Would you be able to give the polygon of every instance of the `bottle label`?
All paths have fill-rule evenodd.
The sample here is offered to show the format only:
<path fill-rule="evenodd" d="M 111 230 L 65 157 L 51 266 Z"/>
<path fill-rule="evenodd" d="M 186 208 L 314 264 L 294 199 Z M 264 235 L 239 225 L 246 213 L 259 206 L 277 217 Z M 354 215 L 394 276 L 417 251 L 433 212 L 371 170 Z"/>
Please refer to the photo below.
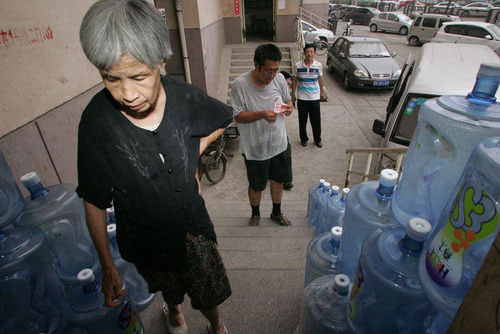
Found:
<path fill-rule="evenodd" d="M 117 321 L 117 327 L 125 334 L 138 334 L 142 333 L 142 326 L 129 301 L 124 301 L 124 305 L 118 316 Z"/>
<path fill-rule="evenodd" d="M 357 270 L 356 274 L 349 299 L 350 299 L 348 305 L 348 310 L 347 308 L 348 315 L 351 319 L 355 319 L 356 315 L 356 302 L 357 296 L 361 293 L 364 280 L 363 273 L 361 266 L 361 263 L 358 262 Z"/>
<path fill-rule="evenodd" d="M 495 201 L 477 184 L 468 180 L 460 188 L 454 202 L 451 210 L 448 216 L 448 221 L 444 227 L 433 239 L 428 249 L 426 256 L 426 268 L 429 275 L 433 281 L 442 286 L 449 287 L 457 285 L 462 275 L 462 263 L 464 255 L 470 245 L 483 239 L 495 232 L 498 225 L 498 213 Z"/>

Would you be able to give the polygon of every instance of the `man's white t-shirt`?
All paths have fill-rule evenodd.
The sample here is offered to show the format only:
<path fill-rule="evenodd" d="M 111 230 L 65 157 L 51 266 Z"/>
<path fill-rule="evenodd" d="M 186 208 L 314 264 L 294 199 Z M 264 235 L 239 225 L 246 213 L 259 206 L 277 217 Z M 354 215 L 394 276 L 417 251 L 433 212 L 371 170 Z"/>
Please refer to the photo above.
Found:
<path fill-rule="evenodd" d="M 322 66 L 320 62 L 314 60 L 312 64 L 309 67 L 302 61 L 297 62 L 292 74 L 297 77 L 297 99 L 302 100 L 320 100 L 320 89 L 318 79 L 319 77 L 323 76 Z"/>
<path fill-rule="evenodd" d="M 284 119 L 282 115 L 277 115 L 276 121 L 272 122 L 262 119 L 248 123 L 238 123 L 238 127 L 240 134 L 240 152 L 244 154 L 247 160 L 267 160 L 283 152 L 287 149 L 288 141 Z M 243 111 L 255 112 L 265 110 L 274 110 L 275 105 L 289 102 L 291 99 L 286 81 L 282 74 L 278 73 L 275 77 L 272 82 L 262 89 L 256 87 L 251 80 L 251 70 L 235 79 L 232 86 L 231 97 L 234 118 Z"/>

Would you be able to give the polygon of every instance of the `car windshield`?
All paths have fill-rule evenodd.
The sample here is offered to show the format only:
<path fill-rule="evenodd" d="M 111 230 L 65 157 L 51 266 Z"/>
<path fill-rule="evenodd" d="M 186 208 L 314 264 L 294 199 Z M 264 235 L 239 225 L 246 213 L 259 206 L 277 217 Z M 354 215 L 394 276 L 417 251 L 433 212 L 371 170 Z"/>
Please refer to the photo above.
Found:
<path fill-rule="evenodd" d="M 390 54 L 386 47 L 383 43 L 377 42 L 356 42 L 350 44 L 350 56 L 353 57 L 390 57 Z"/>
<path fill-rule="evenodd" d="M 411 21 L 411 18 L 404 14 L 397 14 L 396 16 L 398 17 L 400 21 Z"/>

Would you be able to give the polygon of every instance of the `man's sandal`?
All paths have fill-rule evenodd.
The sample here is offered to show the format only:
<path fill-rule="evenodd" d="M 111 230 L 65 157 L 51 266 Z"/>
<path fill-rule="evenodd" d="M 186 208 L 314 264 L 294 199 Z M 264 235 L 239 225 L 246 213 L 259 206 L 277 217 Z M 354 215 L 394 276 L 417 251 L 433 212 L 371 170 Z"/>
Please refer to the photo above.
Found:
<path fill-rule="evenodd" d="M 288 218 L 286 218 L 281 212 L 279 215 L 275 215 L 272 213 L 271 212 L 270 218 L 274 221 L 278 222 L 280 226 L 291 226 L 292 224 Z"/>
<path fill-rule="evenodd" d="M 250 220 L 249 221 L 249 226 L 255 226 L 259 225 L 260 220 L 260 216 L 251 216 Z"/>

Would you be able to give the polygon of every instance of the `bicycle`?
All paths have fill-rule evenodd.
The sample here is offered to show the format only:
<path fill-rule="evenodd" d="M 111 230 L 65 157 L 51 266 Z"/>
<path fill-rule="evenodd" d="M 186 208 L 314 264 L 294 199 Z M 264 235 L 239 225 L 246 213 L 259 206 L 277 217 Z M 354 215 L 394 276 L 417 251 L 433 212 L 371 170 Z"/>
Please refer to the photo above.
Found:
<path fill-rule="evenodd" d="M 328 43 L 325 38 L 320 37 L 316 37 L 314 40 L 314 44 L 316 48 L 316 54 L 320 56 L 321 56 L 327 53 L 328 47 Z"/>
<path fill-rule="evenodd" d="M 227 160 L 226 156 L 224 152 L 225 144 L 225 136 L 220 136 L 220 137 L 207 147 L 207 148 L 200 157 L 198 166 L 199 170 L 199 180 L 201 181 L 203 174 L 205 174 L 207 179 L 210 183 L 215 184 L 219 183 L 224 178 L 226 170 Z"/>
<path fill-rule="evenodd" d="M 343 31 L 342 36 L 351 36 L 353 35 L 352 26 L 351 28 L 352 23 L 352 19 L 344 24 L 344 33 Z"/>

